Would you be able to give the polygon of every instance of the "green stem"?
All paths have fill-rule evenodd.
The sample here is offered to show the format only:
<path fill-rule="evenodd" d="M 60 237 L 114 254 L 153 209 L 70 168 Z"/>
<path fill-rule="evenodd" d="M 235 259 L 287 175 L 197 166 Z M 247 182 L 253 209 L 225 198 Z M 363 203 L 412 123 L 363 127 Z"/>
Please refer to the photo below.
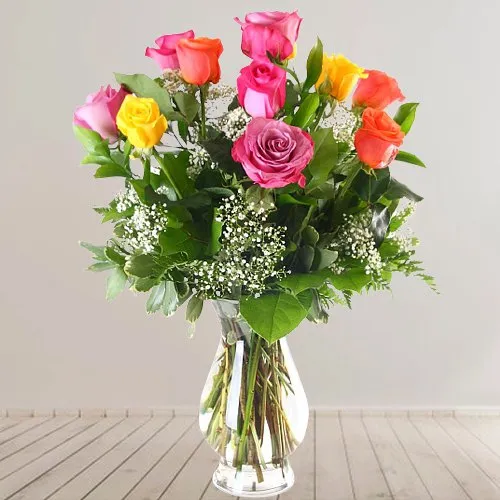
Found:
<path fill-rule="evenodd" d="M 251 350 L 248 369 L 247 388 L 247 394 L 244 417 L 241 433 L 236 455 L 237 459 L 235 464 L 240 471 L 243 464 L 243 457 L 246 443 L 248 436 L 251 421 L 255 391 L 255 385 L 260 356 L 262 338 L 254 333 L 253 342 L 256 342 Z"/>
<path fill-rule="evenodd" d="M 144 157 L 143 161 L 144 169 L 144 173 L 143 178 L 144 182 L 148 185 L 150 184 L 151 168 L 151 159 L 149 155 Z"/>
<path fill-rule="evenodd" d="M 180 190 L 171 175 L 168 168 L 160 154 L 153 147 L 152 153 L 155 158 L 160 166 L 161 169 L 167 178 L 167 179 L 171 186 L 174 190 L 176 194 L 178 199 L 182 199 L 182 195 Z"/>
<path fill-rule="evenodd" d="M 206 86 L 202 85 L 204 86 L 200 86 L 200 94 L 201 110 L 200 108 L 201 116 L 201 137 L 204 141 L 206 138 L 206 91 Z"/>

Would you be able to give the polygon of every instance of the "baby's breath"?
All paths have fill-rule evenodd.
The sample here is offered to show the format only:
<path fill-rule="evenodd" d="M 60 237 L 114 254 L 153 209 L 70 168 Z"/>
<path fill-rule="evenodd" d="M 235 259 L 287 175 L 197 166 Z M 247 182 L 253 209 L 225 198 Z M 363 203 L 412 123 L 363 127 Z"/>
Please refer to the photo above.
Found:
<path fill-rule="evenodd" d="M 254 204 L 247 204 L 240 195 L 234 195 L 224 200 L 217 210 L 216 220 L 222 224 L 222 233 L 220 239 L 221 248 L 215 260 L 194 262 L 192 268 L 192 282 L 193 292 L 204 298 L 232 298 L 237 297 L 242 293 L 258 296 L 264 291 L 267 281 L 271 279 L 277 280 L 285 276 L 288 272 L 281 268 L 283 256 L 286 248 L 285 239 L 286 228 L 267 223 L 269 213 L 262 207 Z"/>
<path fill-rule="evenodd" d="M 236 141 L 244 132 L 251 119 L 242 107 L 239 107 L 231 111 L 230 111 L 219 120 L 218 127 L 224 134 L 229 139 L 232 141 Z"/>
<path fill-rule="evenodd" d="M 325 128 L 332 128 L 334 137 L 338 141 L 348 143 L 353 149 L 353 134 L 358 125 L 358 117 L 343 105 L 338 102 L 332 114 L 321 121 L 321 126 Z"/>
<path fill-rule="evenodd" d="M 116 208 L 117 212 L 122 213 L 132 208 L 133 212 L 131 216 L 125 219 L 122 225 L 123 231 L 122 241 L 134 250 L 138 250 L 146 254 L 153 252 L 158 243 L 158 238 L 161 231 L 166 227 L 168 220 L 167 207 L 163 204 L 154 204 L 150 206 L 143 204 L 132 187 L 130 187 L 116 196 Z M 159 188 L 158 193 L 164 193 L 163 188 Z"/>

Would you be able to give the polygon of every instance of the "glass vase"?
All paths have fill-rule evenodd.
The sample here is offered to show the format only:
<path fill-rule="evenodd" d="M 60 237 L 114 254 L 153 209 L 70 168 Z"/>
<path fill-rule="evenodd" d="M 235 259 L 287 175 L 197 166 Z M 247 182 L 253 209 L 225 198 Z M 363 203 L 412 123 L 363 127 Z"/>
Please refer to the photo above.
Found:
<path fill-rule="evenodd" d="M 302 442 L 308 425 L 309 410 L 306 396 L 286 340 L 282 339 L 272 344 L 255 334 L 239 312 L 239 305 L 237 301 L 220 300 L 213 303 L 221 323 L 222 334 L 215 358 L 202 394 L 199 419 L 200 427 L 207 441 L 220 457 L 220 463 L 213 476 L 214 485 L 219 489 L 234 496 L 260 498 L 276 495 L 290 488 L 294 482 L 294 476 L 288 458 Z"/>

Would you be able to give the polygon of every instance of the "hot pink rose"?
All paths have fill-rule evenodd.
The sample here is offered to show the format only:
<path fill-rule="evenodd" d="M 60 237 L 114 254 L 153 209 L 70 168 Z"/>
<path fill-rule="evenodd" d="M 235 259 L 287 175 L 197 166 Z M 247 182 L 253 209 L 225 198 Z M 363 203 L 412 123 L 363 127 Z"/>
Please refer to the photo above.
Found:
<path fill-rule="evenodd" d="M 195 35 L 193 31 L 191 30 L 183 33 L 166 35 L 160 37 L 155 40 L 155 42 L 158 48 L 147 47 L 145 53 L 146 56 L 152 58 L 159 66 L 161 70 L 172 69 L 179 69 L 179 62 L 176 50 L 177 44 L 179 40 L 184 38 L 193 39 Z"/>
<path fill-rule="evenodd" d="M 232 155 L 234 160 L 241 163 L 248 177 L 264 188 L 280 188 L 292 183 L 298 183 L 300 187 L 304 187 L 306 179 L 302 172 L 314 156 L 314 144 L 310 134 L 297 127 L 291 126 L 283 122 L 264 118 L 255 118 L 249 124 L 244 134 L 233 144 Z"/>
<path fill-rule="evenodd" d="M 244 22 L 236 18 L 235 20 L 241 25 L 243 33 L 242 40 L 242 50 L 245 54 L 253 59 L 263 58 L 267 58 L 267 52 L 271 53 L 274 57 L 284 60 L 293 54 L 295 44 L 297 40 L 302 19 L 297 13 L 297 11 L 291 13 L 274 11 L 275 12 L 258 12 L 247 14 Z"/>
<path fill-rule="evenodd" d="M 101 135 L 102 139 L 109 139 L 110 142 L 115 142 L 119 137 L 116 121 L 116 116 L 127 93 L 122 87 L 118 91 L 109 86 L 101 87 L 99 91 L 88 96 L 86 102 L 83 106 L 77 108 L 74 114 L 73 124 L 79 126 L 93 130 Z"/>
<path fill-rule="evenodd" d="M 286 71 L 268 61 L 260 60 L 262 61 L 254 61 L 248 66 L 242 69 L 237 81 L 238 97 L 240 103 L 245 109 L 247 113 L 253 117 L 258 117 L 273 118 L 278 111 L 284 106 L 286 99 Z"/>

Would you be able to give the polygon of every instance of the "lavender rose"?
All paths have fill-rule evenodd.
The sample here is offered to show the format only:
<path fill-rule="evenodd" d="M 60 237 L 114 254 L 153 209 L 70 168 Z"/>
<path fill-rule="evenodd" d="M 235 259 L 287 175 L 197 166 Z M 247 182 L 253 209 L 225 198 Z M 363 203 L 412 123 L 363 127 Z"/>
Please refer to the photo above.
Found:
<path fill-rule="evenodd" d="M 314 144 L 310 135 L 301 129 L 276 120 L 263 118 L 255 118 L 249 124 L 243 136 L 236 141 L 232 150 L 232 155 L 234 160 L 241 163 L 248 177 L 263 188 L 280 188 L 292 183 L 298 183 L 300 187 L 304 187 L 306 180 L 302 172 L 311 160 L 314 154 Z"/>

